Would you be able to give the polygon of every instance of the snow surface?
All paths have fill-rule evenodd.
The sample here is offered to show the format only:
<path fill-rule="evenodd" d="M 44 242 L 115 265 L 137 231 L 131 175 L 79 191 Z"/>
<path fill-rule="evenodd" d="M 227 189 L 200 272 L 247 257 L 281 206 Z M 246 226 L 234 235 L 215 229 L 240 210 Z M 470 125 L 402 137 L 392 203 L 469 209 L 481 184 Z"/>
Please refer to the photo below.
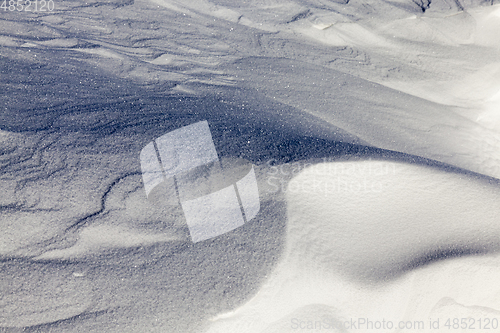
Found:
<path fill-rule="evenodd" d="M 344 324 L 361 317 L 373 321 L 424 321 L 423 331 L 444 331 L 447 318 L 500 319 L 498 197 L 500 173 L 500 8 L 496 0 L 385 1 L 261 0 L 238 2 L 219 0 L 61 1 L 50 12 L 0 11 L 0 54 L 2 101 L 0 117 L 0 258 L 0 325 L 5 332 L 265 332 L 363 331 Z M 192 244 L 183 213 L 171 188 L 164 183 L 145 196 L 139 154 L 144 146 L 165 133 L 206 119 L 228 182 L 237 182 L 253 163 L 261 200 L 259 215 L 241 227 L 213 239 Z M 222 184 L 210 182 L 185 195 L 220 189 Z M 384 331 L 411 332 L 420 330 L 409 327 Z M 428 322 L 440 319 L 439 330 Z M 208 171 L 199 177 L 218 176 Z"/>

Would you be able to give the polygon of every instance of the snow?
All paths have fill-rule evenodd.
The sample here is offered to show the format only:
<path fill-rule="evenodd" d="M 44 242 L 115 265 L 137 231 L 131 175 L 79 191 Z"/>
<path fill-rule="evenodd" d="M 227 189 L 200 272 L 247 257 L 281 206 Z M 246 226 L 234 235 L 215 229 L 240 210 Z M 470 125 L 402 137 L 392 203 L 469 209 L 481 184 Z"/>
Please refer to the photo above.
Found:
<path fill-rule="evenodd" d="M 361 331 L 349 324 L 357 318 L 426 323 L 422 331 L 443 331 L 448 318 L 500 319 L 499 262 L 498 193 L 500 174 L 500 46 L 499 42 L 500 10 L 497 1 L 390 1 L 255 0 L 240 2 L 213 0 L 55 1 L 53 12 L 0 11 L 0 55 L 2 100 L 0 116 L 0 296 L 0 325 L 4 331 L 63 332 L 231 332 Z M 241 181 L 252 164 L 260 195 L 260 210 L 256 217 L 230 232 L 193 244 L 175 188 L 160 183 L 146 197 L 141 171 L 140 150 L 162 135 L 201 121 L 207 121 L 225 176 L 211 169 L 195 170 L 193 185 L 181 194 L 193 199 Z M 419 332 L 409 327 L 384 331 Z"/>
<path fill-rule="evenodd" d="M 402 322 L 425 322 L 421 331 L 432 332 L 428 318 L 441 319 L 441 330 L 447 319 L 459 315 L 480 318 L 497 315 L 500 300 L 493 282 L 500 276 L 499 255 L 484 255 L 499 248 L 496 240 L 500 233 L 497 221 L 498 184 L 464 174 L 453 174 L 437 168 L 373 160 L 368 161 L 321 163 L 305 168 L 287 186 L 288 219 L 285 250 L 279 264 L 269 279 L 248 303 L 232 312 L 214 317 L 214 326 L 207 332 L 263 332 L 272 328 L 280 317 L 283 323 L 281 332 L 291 331 L 293 320 L 305 323 L 309 320 L 321 321 L 325 306 L 336 321 L 344 323 L 361 318 L 369 318 L 373 321 L 391 321 L 395 326 Z M 455 259 L 468 254 L 476 254 L 473 258 Z M 474 315 L 465 305 L 477 307 Z M 374 330 L 363 326 L 359 331 L 370 332 Z M 484 283 L 490 287 L 484 289 L 477 287 Z"/>

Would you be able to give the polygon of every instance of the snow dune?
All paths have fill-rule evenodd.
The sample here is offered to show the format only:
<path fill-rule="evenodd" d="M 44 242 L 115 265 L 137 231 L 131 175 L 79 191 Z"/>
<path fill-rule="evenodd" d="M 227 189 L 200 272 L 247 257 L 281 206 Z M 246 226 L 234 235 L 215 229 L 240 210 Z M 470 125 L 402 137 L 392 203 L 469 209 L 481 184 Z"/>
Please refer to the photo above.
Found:
<path fill-rule="evenodd" d="M 352 319 L 423 321 L 430 330 L 429 316 L 443 324 L 449 317 L 498 318 L 500 294 L 494 287 L 498 278 L 498 186 L 500 158 L 499 109 L 500 79 L 499 8 L 495 1 L 396 1 L 342 2 L 307 0 L 248 1 L 241 3 L 219 0 L 94 1 L 58 1 L 54 12 L 5 12 L 1 19 L 2 110 L 0 114 L 1 221 L 0 226 L 1 288 L 0 325 L 7 330 L 23 329 L 62 332 L 291 332 L 320 320 L 339 331 L 356 331 L 344 324 Z M 238 175 L 238 159 L 254 164 L 261 197 L 261 212 L 255 221 L 213 240 L 191 245 L 181 209 L 168 189 L 160 186 L 148 201 L 141 181 L 139 152 L 151 140 L 175 129 L 203 120 L 209 123 L 219 157 L 229 162 L 228 175 Z M 338 174 L 341 164 L 355 172 Z M 378 175 L 381 165 L 392 166 Z"/>
<path fill-rule="evenodd" d="M 378 323 L 391 322 L 393 327 L 385 326 L 385 331 L 397 331 L 399 324 L 424 322 L 418 331 L 425 332 L 436 331 L 428 322 L 440 319 L 442 331 L 447 319 L 460 315 L 473 318 L 497 318 L 499 313 L 498 289 L 492 282 L 500 277 L 499 256 L 484 255 L 498 249 L 498 182 L 430 167 L 383 161 L 320 163 L 305 169 L 289 183 L 287 191 L 288 219 L 285 250 L 278 266 L 256 295 L 245 305 L 229 313 L 217 316 L 208 332 L 291 332 L 311 325 L 317 331 L 325 330 L 373 332 L 373 328 L 364 324 L 363 319 Z M 472 254 L 481 256 L 470 258 L 456 258 Z M 403 331 L 413 331 L 413 327 L 404 327 Z M 485 282 L 488 288 L 480 287 Z"/>

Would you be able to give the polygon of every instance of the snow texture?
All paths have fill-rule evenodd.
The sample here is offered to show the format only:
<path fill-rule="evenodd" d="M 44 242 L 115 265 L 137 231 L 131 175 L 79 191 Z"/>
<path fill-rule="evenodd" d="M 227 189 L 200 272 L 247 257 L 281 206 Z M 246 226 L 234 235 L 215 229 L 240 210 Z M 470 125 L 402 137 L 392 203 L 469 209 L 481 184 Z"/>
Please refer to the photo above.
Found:
<path fill-rule="evenodd" d="M 0 327 L 2 332 L 224 332 L 374 332 L 368 328 L 354 328 L 349 323 L 362 317 L 373 322 L 393 321 L 395 327 L 384 332 L 443 332 L 448 318 L 500 321 L 499 195 L 500 185 L 500 6 L 498 0 L 366 0 L 253 0 L 241 2 L 218 0 L 91 0 L 87 1 L 49 0 L 43 8 L 5 2 L 0 9 Z M 194 243 L 181 202 L 195 203 L 198 198 L 230 188 L 240 191 L 231 204 L 244 206 L 245 223 L 228 220 L 230 232 Z M 189 153 L 169 135 L 199 122 L 207 122 L 214 147 L 209 164 L 185 171 L 178 180 L 157 178 L 156 153 L 165 164 L 173 150 L 190 160 Z M 163 136 L 176 144 L 167 151 L 152 142 Z M 399 322 L 423 321 L 425 327 L 397 328 Z M 211 211 L 208 203 L 204 214 L 194 208 L 188 210 L 202 221 Z M 248 177 L 255 175 L 260 204 L 248 199 L 257 191 Z M 208 133 L 196 132 L 199 139 L 208 138 Z"/>

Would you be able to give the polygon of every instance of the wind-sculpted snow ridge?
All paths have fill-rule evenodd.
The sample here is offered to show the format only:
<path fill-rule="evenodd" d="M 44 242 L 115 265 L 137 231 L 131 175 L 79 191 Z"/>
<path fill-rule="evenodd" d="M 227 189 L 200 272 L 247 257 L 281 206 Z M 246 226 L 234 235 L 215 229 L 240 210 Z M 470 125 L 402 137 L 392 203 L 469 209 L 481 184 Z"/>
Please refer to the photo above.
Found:
<path fill-rule="evenodd" d="M 430 102 L 424 99 L 418 98 L 336 71 L 287 60 L 276 60 L 271 62 L 264 58 L 252 58 L 237 62 L 234 66 L 242 78 L 252 86 L 258 76 L 266 79 L 258 85 L 263 94 L 283 103 L 298 108 L 340 128 L 365 142 L 377 147 L 404 152 L 433 159 L 500 179 L 500 137 L 497 130 L 488 129 L 460 114 L 455 107 Z M 322 98 L 314 97 L 314 91 L 322 91 Z M 246 72 L 245 68 L 253 68 Z"/>
<path fill-rule="evenodd" d="M 407 320 L 428 316 L 494 316 L 500 308 L 498 292 L 488 295 L 474 287 L 482 283 L 494 286 L 498 278 L 497 259 L 491 256 L 447 260 L 427 265 L 440 259 L 494 251 L 498 241 L 496 229 L 496 181 L 500 178 L 499 95 L 500 44 L 497 35 L 500 24 L 498 1 L 284 1 L 93 1 L 57 1 L 50 12 L 3 11 L 0 20 L 0 85 L 2 100 L 0 115 L 0 279 L 1 283 L 0 326 L 7 331 L 56 332 L 194 332 L 208 330 L 227 332 L 285 332 L 318 318 L 345 332 L 344 320 L 361 315 L 376 319 L 386 314 Z M 254 163 L 262 207 L 255 220 L 227 234 L 193 245 L 181 210 L 174 194 L 161 185 L 145 197 L 138 154 L 145 145 L 165 133 L 201 121 L 207 121 L 228 179 L 240 179 L 239 164 Z M 374 215 L 391 232 L 401 231 L 405 240 L 379 242 L 371 225 L 352 245 L 346 236 L 359 221 L 345 222 L 339 231 L 334 217 L 351 211 L 335 211 L 339 197 L 323 196 L 317 183 L 328 184 L 307 174 L 310 166 L 370 159 L 394 160 L 409 172 L 409 182 L 421 186 L 432 178 L 435 185 L 425 193 L 441 188 L 445 197 L 417 197 L 440 228 L 426 230 L 418 223 L 392 230 L 387 221 L 412 221 L 414 206 L 394 205 L 394 196 L 350 197 L 366 210 L 353 209 L 361 220 Z M 306 262 L 316 270 L 331 259 L 335 275 L 319 273 L 312 281 L 289 256 L 290 243 L 321 261 Z M 310 242 L 301 243 L 303 221 L 309 222 Z M 463 225 L 452 226 L 448 216 L 462 212 Z M 430 236 L 413 247 L 411 233 Z M 293 180 L 309 193 L 291 193 Z M 435 206 L 450 210 L 432 217 Z M 373 252 L 366 253 L 362 239 L 367 239 Z M 393 213 L 385 220 L 381 207 Z M 268 306 L 273 297 L 283 305 Z M 408 194 L 400 183 L 397 193 Z M 383 304 L 377 314 L 372 304 Z"/>
<path fill-rule="evenodd" d="M 49 58 L 36 58 L 34 52 L 63 51 L 73 62 L 64 61 L 62 68 L 90 67 L 143 84 L 157 86 L 166 82 L 180 83 L 193 82 L 223 85 L 235 83 L 223 70 L 215 70 L 215 66 L 248 56 L 271 56 L 307 60 L 307 62 L 342 69 L 358 75 L 382 78 L 386 75 L 398 75 L 398 71 L 414 69 L 407 74 L 415 75 L 424 69 L 435 77 L 436 66 L 424 65 L 424 61 L 442 61 L 425 45 L 408 45 L 407 41 L 425 41 L 438 46 L 446 45 L 457 36 L 465 37 L 472 34 L 476 25 L 482 26 L 471 13 L 459 11 L 493 3 L 489 1 L 434 1 L 423 17 L 419 5 L 412 1 L 360 3 L 356 2 L 280 1 L 265 3 L 250 1 L 244 4 L 214 1 L 167 1 L 158 0 L 129 2 L 95 1 L 82 4 L 71 1 L 59 1 L 53 12 L 23 12 L 21 17 L 17 12 L 8 11 L 2 16 L 3 30 L 0 45 L 6 46 L 2 56 L 35 65 L 62 64 Z M 444 15 L 455 14 L 456 18 L 447 18 L 446 24 L 440 24 Z M 418 53 L 404 51 L 405 47 L 418 48 Z M 176 90 L 185 91 L 186 87 L 179 85 Z M 405 58 L 396 55 L 396 47 Z M 389 48 L 392 54 L 389 60 L 386 52 Z M 464 55 L 454 53 L 454 57 L 469 57 Z M 488 54 L 478 57 L 484 60 Z"/>
<path fill-rule="evenodd" d="M 244 305 L 232 311 L 215 317 L 206 332 L 287 332 L 298 330 L 349 332 L 374 332 L 374 327 L 389 332 L 397 330 L 427 332 L 445 330 L 447 321 L 456 326 L 457 318 L 467 318 L 467 326 L 478 320 L 498 323 L 500 305 L 497 290 L 491 295 L 491 288 L 500 274 L 498 255 L 456 260 L 451 259 L 466 255 L 487 253 L 499 249 L 498 204 L 498 182 L 464 173 L 451 173 L 440 168 L 380 160 L 374 161 L 319 163 L 304 169 L 289 182 L 286 192 L 288 213 L 285 249 L 279 264 L 255 296 Z M 484 289 L 478 287 L 480 280 L 490 287 Z"/>

